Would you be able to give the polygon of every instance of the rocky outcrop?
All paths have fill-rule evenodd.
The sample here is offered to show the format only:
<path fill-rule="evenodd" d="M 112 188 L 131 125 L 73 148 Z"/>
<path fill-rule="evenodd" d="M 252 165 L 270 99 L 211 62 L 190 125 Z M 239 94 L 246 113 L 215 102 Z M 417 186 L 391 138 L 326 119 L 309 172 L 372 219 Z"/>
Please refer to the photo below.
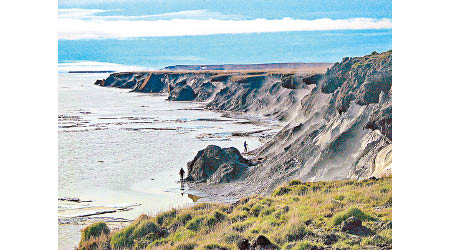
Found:
<path fill-rule="evenodd" d="M 340 228 L 342 232 L 346 232 L 352 234 L 358 235 L 361 236 L 366 236 L 371 234 L 372 233 L 370 229 L 362 225 L 362 221 L 356 217 L 352 217 L 354 216 L 350 217 L 341 223 Z"/>
<path fill-rule="evenodd" d="M 170 91 L 170 95 L 169 95 L 168 99 L 174 101 L 190 101 L 194 100 L 196 96 L 191 86 L 187 85 L 183 85 L 185 86 L 179 86 Z"/>
<path fill-rule="evenodd" d="M 290 89 L 296 89 L 305 88 L 307 84 L 308 85 L 317 84 L 322 80 L 323 74 L 316 74 L 307 76 L 303 76 L 295 74 L 291 74 L 293 75 L 288 75 L 284 77 L 281 80 L 283 88 L 284 87 Z"/>
<path fill-rule="evenodd" d="M 392 86 L 392 57 L 390 52 L 378 54 L 376 52 L 368 56 L 351 58 L 344 58 L 342 62 L 336 65 L 326 72 L 326 78 L 321 87 L 322 92 L 326 94 L 335 93 L 337 94 L 335 106 L 340 113 L 347 111 L 351 102 L 354 101 L 360 105 L 367 105 L 373 103 L 378 103 L 379 97 L 382 92 L 387 96 Z"/>
<path fill-rule="evenodd" d="M 237 149 L 233 147 L 227 148 L 223 148 L 213 145 L 209 145 L 206 149 L 200 150 L 192 161 L 187 164 L 188 174 L 186 180 L 189 181 L 202 182 L 207 181 L 207 183 L 212 184 L 227 182 L 231 182 L 234 180 L 241 178 L 251 164 L 251 162 L 244 158 Z"/>

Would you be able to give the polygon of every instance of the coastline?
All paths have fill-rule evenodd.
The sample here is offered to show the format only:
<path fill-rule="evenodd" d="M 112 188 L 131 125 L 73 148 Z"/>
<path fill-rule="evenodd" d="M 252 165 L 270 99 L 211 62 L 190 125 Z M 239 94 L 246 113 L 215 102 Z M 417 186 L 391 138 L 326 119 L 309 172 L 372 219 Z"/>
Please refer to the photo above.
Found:
<path fill-rule="evenodd" d="M 264 144 L 252 152 L 254 156 L 249 160 L 254 160 L 258 166 L 249 168 L 246 177 L 234 180 L 232 184 L 221 183 L 201 184 L 196 183 L 191 185 L 209 196 L 208 200 L 224 200 L 237 199 L 256 193 L 268 194 L 279 185 L 294 178 L 299 178 L 306 181 L 354 179 L 365 179 L 372 176 L 381 177 L 390 174 L 391 168 L 387 160 L 377 167 L 377 173 L 372 172 L 372 163 L 379 155 L 380 150 L 387 148 L 383 154 L 390 155 L 389 147 L 392 143 L 391 93 L 392 69 L 392 50 L 353 58 L 345 58 L 340 62 L 326 68 L 322 64 L 316 68 L 274 69 L 163 71 L 133 72 L 115 73 L 102 80 L 98 80 L 95 84 L 100 86 L 131 89 L 131 92 L 154 93 L 168 92 L 170 101 L 187 101 L 204 103 L 204 108 L 220 112 L 225 111 L 232 116 L 237 114 L 254 115 L 285 122 L 283 129 Z"/>
<path fill-rule="evenodd" d="M 169 101 L 203 101 L 205 109 L 224 111 L 231 117 L 240 114 L 251 115 L 257 113 L 267 118 L 283 122 L 285 126 L 280 131 L 273 135 L 260 147 L 253 149 L 247 157 L 252 163 L 247 166 L 243 174 L 230 181 L 224 178 L 223 165 L 231 171 L 238 171 L 233 161 L 215 167 L 212 174 L 197 177 L 191 174 L 192 168 L 201 171 L 208 166 L 207 161 L 216 157 L 203 150 L 217 150 L 209 147 L 200 151 L 188 167 L 188 177 L 192 179 L 185 193 L 202 203 L 234 204 L 244 198 L 256 194 L 267 197 L 288 192 L 289 188 L 285 186 L 290 181 L 300 184 L 315 185 L 314 183 L 340 183 L 344 180 L 352 180 L 347 183 L 365 183 L 367 179 L 376 180 L 391 176 L 391 161 L 379 159 L 391 155 L 392 136 L 391 91 L 392 51 L 353 58 L 345 58 L 322 74 L 249 72 L 237 72 L 227 73 L 214 71 L 200 72 L 132 72 L 111 74 L 108 78 L 95 82 L 99 86 L 131 89 L 131 92 L 158 93 L 169 92 Z M 372 171 L 374 159 L 378 159 L 376 172 Z M 138 217 L 129 227 L 141 222 Z M 242 157 L 238 150 L 236 158 Z M 260 135 L 263 140 L 268 137 Z M 152 221 L 152 217 L 144 220 Z M 202 160 L 196 162 L 199 156 Z"/>
<path fill-rule="evenodd" d="M 59 178 L 60 176 L 59 198 L 70 197 L 93 202 L 72 202 L 66 201 L 66 205 L 58 203 L 59 213 L 66 215 L 88 213 L 76 220 L 69 217 L 60 222 L 60 241 L 68 244 L 61 243 L 60 249 L 72 249 L 80 240 L 79 230 L 95 222 L 103 220 L 113 229 L 118 229 L 127 225 L 142 213 L 155 214 L 162 210 L 180 207 L 177 200 L 191 200 L 187 194 L 181 197 L 178 184 L 172 183 L 177 167 L 185 166 L 186 162 L 196 150 L 189 149 L 179 157 L 187 160 L 173 162 L 164 167 L 168 173 L 163 176 L 155 175 L 154 170 L 147 166 L 154 164 L 149 156 L 143 155 L 146 161 L 134 161 L 129 157 L 139 153 L 139 147 L 146 148 L 148 138 L 157 139 L 156 134 L 179 138 L 173 142 L 177 145 L 187 140 L 196 140 L 191 146 L 200 149 L 200 144 L 217 143 L 221 145 L 241 145 L 245 137 L 232 135 L 233 133 L 252 132 L 255 126 L 264 130 L 265 119 L 254 119 L 250 116 L 232 115 L 228 112 L 218 112 L 203 108 L 204 103 L 178 102 L 166 101 L 167 93 L 154 94 L 128 93 L 128 90 L 102 88 L 93 84 L 95 78 L 108 76 L 104 74 L 62 74 L 60 84 L 63 99 L 68 100 L 66 93 L 72 95 L 77 92 L 80 96 L 75 98 L 77 102 L 83 98 L 95 99 L 97 102 L 74 109 L 72 104 L 60 106 L 59 128 L 60 146 L 69 149 L 66 143 L 85 135 L 94 139 L 98 135 L 114 133 L 124 143 L 131 140 L 129 146 L 104 147 L 106 141 L 92 141 L 94 147 L 83 146 L 67 152 L 60 151 L 60 155 L 72 154 L 64 157 L 65 161 L 60 161 Z M 129 186 L 129 191 L 122 189 L 114 191 L 114 183 L 108 180 L 98 184 L 84 180 L 96 175 L 95 171 L 77 184 L 78 174 L 70 171 L 79 169 L 83 171 L 99 169 L 108 172 L 114 163 L 129 178 L 134 172 L 141 173 Z M 136 202 L 142 205 L 123 210 L 111 207 L 119 204 Z M 137 170 L 127 170 L 129 166 L 114 162 L 125 159 L 135 165 Z M 101 152 L 110 152 L 112 149 L 123 156 L 110 158 Z M 251 134 L 250 144 L 254 147 L 260 143 L 255 134 Z M 95 157 L 80 157 L 78 156 L 98 151 Z M 156 111 L 160 118 L 156 118 L 148 112 L 149 108 Z M 149 130 L 150 127 L 168 129 L 166 130 Z M 222 124 L 229 124 L 226 129 L 219 129 Z M 278 130 L 281 128 L 272 126 L 269 128 Z M 92 165 L 87 170 L 83 165 Z M 85 204 L 86 208 L 75 208 Z M 112 139 L 111 142 L 117 143 L 118 139 Z M 267 137 L 269 133 L 265 132 L 263 136 Z M 169 154 L 180 154 L 175 151 Z M 94 215 L 97 210 L 101 214 Z M 71 168 L 72 165 L 80 167 Z"/>

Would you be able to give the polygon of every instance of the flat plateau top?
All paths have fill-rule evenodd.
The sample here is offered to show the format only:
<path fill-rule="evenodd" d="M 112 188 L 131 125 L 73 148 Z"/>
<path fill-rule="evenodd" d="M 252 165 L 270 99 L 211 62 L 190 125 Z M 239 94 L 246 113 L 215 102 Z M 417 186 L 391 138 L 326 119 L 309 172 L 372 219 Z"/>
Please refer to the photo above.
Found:
<path fill-rule="evenodd" d="M 138 71 L 134 71 L 134 73 L 144 72 L 165 73 L 173 74 L 194 73 L 230 74 L 236 73 L 241 74 L 263 74 L 267 73 L 272 74 L 282 73 L 280 74 L 299 73 L 324 73 L 329 68 L 335 64 L 333 63 L 278 63 L 274 64 L 263 64 L 241 65 L 180 65 L 167 67 L 160 70 Z"/>

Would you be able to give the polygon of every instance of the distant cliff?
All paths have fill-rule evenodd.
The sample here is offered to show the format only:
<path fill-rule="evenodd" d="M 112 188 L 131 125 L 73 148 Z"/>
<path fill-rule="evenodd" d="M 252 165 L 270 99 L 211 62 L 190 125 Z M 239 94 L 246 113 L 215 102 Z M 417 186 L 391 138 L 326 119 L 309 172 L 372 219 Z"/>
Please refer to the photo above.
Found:
<path fill-rule="evenodd" d="M 107 87 L 126 88 L 134 92 L 153 93 L 169 93 L 168 99 L 174 101 L 189 101 L 206 102 L 206 108 L 216 110 L 254 113 L 258 115 L 275 117 L 279 119 L 287 119 L 289 115 L 289 110 L 296 107 L 301 98 L 311 90 L 310 85 L 316 83 L 320 78 L 318 72 L 324 72 L 322 63 L 317 69 L 311 64 L 306 64 L 301 69 L 257 71 L 253 70 L 243 71 L 163 71 L 141 72 L 127 72 L 113 73 L 105 79 L 95 81 L 96 85 Z"/>
<path fill-rule="evenodd" d="M 238 64 L 216 65 L 181 65 L 169 66 L 162 69 L 162 70 L 175 71 L 184 71 L 205 70 L 258 70 L 281 69 L 295 69 L 316 68 L 314 69 L 321 68 L 326 69 L 329 65 L 329 63 L 267 63 L 265 64 Z"/>

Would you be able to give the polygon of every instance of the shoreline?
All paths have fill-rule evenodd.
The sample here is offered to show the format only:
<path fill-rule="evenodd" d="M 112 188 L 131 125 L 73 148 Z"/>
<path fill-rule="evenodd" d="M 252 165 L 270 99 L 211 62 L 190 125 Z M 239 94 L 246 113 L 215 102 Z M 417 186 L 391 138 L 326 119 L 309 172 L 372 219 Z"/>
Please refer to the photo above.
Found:
<path fill-rule="evenodd" d="M 189 110 L 193 110 L 193 112 L 205 112 L 206 115 L 201 115 L 197 118 L 180 123 L 180 127 L 187 123 L 187 127 L 194 126 L 204 126 L 201 124 L 218 124 L 224 122 L 228 123 L 231 122 L 236 125 L 232 128 L 243 128 L 244 130 L 239 130 L 227 129 L 239 133 L 243 131 L 253 132 L 256 127 L 261 128 L 262 125 L 266 123 L 267 118 L 257 118 L 243 114 L 236 114 L 224 111 L 222 112 L 205 108 L 205 103 L 198 102 L 194 104 L 195 109 L 190 105 L 182 105 L 181 111 L 176 111 L 180 109 L 180 105 L 174 105 L 173 112 L 190 112 Z M 137 214 L 132 217 L 127 216 L 125 220 L 121 211 L 107 211 L 96 215 L 90 214 L 76 219 L 70 218 L 64 218 L 64 220 L 59 220 L 60 233 L 64 235 L 62 239 L 67 240 L 69 244 L 71 238 L 76 240 L 75 244 L 78 244 L 80 234 L 78 230 L 98 221 L 105 221 L 110 228 L 118 230 L 128 225 L 140 215 Z M 122 123 L 127 121 L 131 124 L 136 124 L 140 121 L 148 122 L 147 119 L 141 121 L 140 117 L 133 118 L 132 115 L 125 117 L 122 115 L 115 117 L 106 113 L 102 115 L 90 109 L 80 109 L 78 114 L 72 118 L 72 114 L 67 115 L 68 122 L 76 123 L 74 127 L 66 128 L 65 125 L 59 128 L 59 133 L 63 133 L 72 131 L 77 131 L 84 132 L 83 127 L 78 128 L 80 125 L 90 129 L 88 121 L 92 124 L 92 119 L 85 122 L 83 117 L 88 118 L 95 116 L 95 119 L 102 124 L 118 123 Z M 70 201 L 75 201 L 70 205 L 88 204 L 83 201 L 94 201 L 93 207 L 101 206 L 99 209 L 104 209 L 102 203 L 107 205 L 114 201 L 108 201 L 102 202 L 98 199 L 83 194 L 79 196 L 75 194 L 64 194 L 58 197 L 62 199 L 65 197 Z M 128 95 L 125 91 L 112 91 L 112 96 L 116 93 L 122 93 L 129 98 L 136 100 L 135 94 Z M 100 157 L 96 164 L 108 164 L 108 160 L 104 158 Z M 162 121 L 164 126 L 165 122 L 169 122 L 168 126 L 178 126 L 175 120 L 171 122 L 169 121 Z M 167 98 L 167 93 L 156 94 L 158 99 Z M 234 136 L 231 131 L 228 136 L 233 140 L 243 136 Z M 180 207 L 171 205 L 164 208 L 164 211 Z M 271 130 L 275 129 L 280 130 L 280 126 L 275 127 L 271 124 Z M 156 213 L 163 210 L 158 208 L 151 213 Z M 257 141 L 259 141 L 259 136 L 251 135 Z M 65 121 L 66 115 L 62 115 L 59 118 Z M 103 89 L 103 92 L 109 92 L 113 89 Z M 216 113 L 211 118 L 208 112 Z M 63 213 L 71 213 L 79 210 L 68 211 Z M 184 199 L 188 199 L 189 194 L 187 192 Z M 62 249 L 71 249 L 72 245 L 68 248 L 64 246 Z M 142 210 L 142 208 L 137 207 L 133 210 Z M 174 133 L 176 130 L 168 130 L 168 132 Z M 201 141 L 207 141 L 207 138 L 201 138 Z M 162 189 L 160 194 L 164 195 L 164 189 Z M 148 105 L 142 107 L 139 105 L 140 108 L 145 109 Z M 96 90 L 99 86 L 92 85 Z M 79 200 L 84 202 L 80 203 L 74 202 Z M 181 166 L 185 166 L 186 162 L 183 162 Z M 139 187 L 139 190 L 144 188 L 145 184 L 143 187 Z M 191 205 L 189 204 L 182 206 L 185 207 Z M 169 101 L 163 101 L 164 104 Z M 147 127 L 143 123 L 142 126 Z M 75 230 L 72 234 L 71 230 Z M 188 124 L 193 123 L 193 125 Z"/>
<path fill-rule="evenodd" d="M 284 195 L 292 190 L 291 185 L 300 188 L 295 195 L 303 196 L 303 186 L 327 185 L 360 185 L 357 183 L 375 182 L 381 178 L 383 183 L 390 182 L 391 171 L 392 129 L 392 50 L 381 53 L 373 53 L 364 57 L 344 58 L 323 73 L 310 74 L 290 72 L 242 72 L 230 74 L 222 71 L 192 72 L 128 72 L 111 74 L 108 78 L 94 82 L 99 86 L 131 89 L 131 92 L 156 93 L 168 92 L 170 101 L 179 101 L 204 102 L 203 109 L 224 112 L 223 116 L 250 115 L 255 114 L 284 123 L 280 130 L 266 137 L 260 135 L 259 139 L 266 140 L 261 146 L 251 149 L 246 160 L 236 148 L 223 148 L 212 145 L 198 152 L 194 159 L 188 163 L 188 189 L 184 192 L 200 203 L 207 203 L 211 206 L 229 206 L 228 210 L 216 213 L 221 218 L 228 218 L 222 212 L 229 214 L 243 198 L 261 200 Z M 151 224 L 155 218 L 142 215 L 126 228 L 134 228 L 141 220 Z M 254 136 L 267 130 L 254 130 L 243 133 L 235 133 L 234 136 Z M 164 226 L 157 218 L 176 213 L 174 209 L 156 216 L 159 226 Z M 331 213 L 321 215 L 327 218 L 338 216 L 332 208 Z M 389 211 L 389 197 L 385 197 L 386 192 L 380 196 L 388 199 L 383 207 Z M 161 236 L 161 244 L 167 243 L 167 232 Z M 200 217 L 196 223 L 202 224 L 202 220 L 214 220 L 214 218 Z M 370 206 L 366 208 L 376 214 L 379 208 Z M 190 211 L 196 207 L 187 206 L 180 211 Z M 115 246 L 129 246 L 124 241 Z M 374 173 L 373 161 L 378 164 Z M 160 244 L 158 240 L 146 244 Z M 256 194 L 261 198 L 248 198 Z M 252 207 L 245 211 L 251 213 Z M 248 124 L 255 122 L 247 119 Z M 171 244 L 179 240 L 174 238 Z M 259 229 L 251 232 L 260 233 Z M 236 223 L 231 219 L 230 223 Z"/>
<path fill-rule="evenodd" d="M 367 71 L 359 66 L 368 64 L 373 68 L 381 68 L 381 72 L 374 71 L 375 77 L 391 77 L 391 51 L 380 53 L 373 53 L 367 56 L 343 59 L 341 63 L 322 65 L 318 68 L 310 67 L 302 68 L 227 70 L 219 70 L 215 68 L 200 70 L 188 67 L 189 70 L 172 70 L 125 72 L 111 74 L 108 78 L 96 81 L 96 85 L 107 87 L 128 88 L 133 92 L 156 93 L 168 92 L 170 101 L 186 101 L 202 103 L 201 109 L 221 112 L 223 117 L 232 117 L 256 114 L 269 119 L 276 120 L 279 126 L 283 126 L 279 133 L 258 137 L 264 144 L 253 150 L 250 159 L 256 161 L 258 166 L 249 168 L 245 177 L 230 184 L 223 183 L 213 184 L 190 183 L 191 188 L 207 196 L 202 200 L 215 201 L 224 201 L 235 200 L 253 193 L 269 193 L 277 186 L 294 177 L 301 177 L 306 180 L 330 180 L 354 178 L 367 178 L 371 176 L 370 168 L 364 155 L 368 155 L 372 158 L 376 157 L 380 149 L 385 148 L 391 144 L 390 131 L 384 131 L 370 125 L 373 114 L 377 108 L 372 103 L 377 103 L 371 95 L 378 97 L 379 92 L 387 93 L 391 83 L 388 81 L 386 91 L 381 88 L 372 93 L 364 94 L 368 100 L 358 101 L 358 105 L 345 103 L 334 104 L 336 100 L 331 100 L 329 94 L 333 92 L 341 94 L 333 85 L 331 91 L 317 86 L 328 79 L 333 83 L 343 71 Z M 353 132 L 352 141 L 361 143 L 361 149 L 342 151 L 350 161 L 354 161 L 353 155 L 359 155 L 364 169 L 359 169 L 346 167 L 337 175 L 328 165 L 327 158 L 339 158 L 334 155 L 324 157 L 320 155 L 330 150 L 332 155 L 339 147 L 350 147 L 352 143 L 347 146 L 342 146 L 338 144 L 345 131 L 350 129 L 348 122 L 354 126 L 362 127 L 362 131 Z M 314 115 L 329 116 L 331 108 L 337 124 L 331 124 L 317 135 L 314 131 L 317 126 Z M 285 171 L 278 176 L 270 175 L 274 170 L 274 165 L 284 165 Z M 389 174 L 390 167 L 382 165 L 376 175 L 381 176 Z M 296 156 L 296 151 L 306 151 L 307 157 L 316 158 L 312 161 Z M 316 176 L 315 164 L 328 171 Z M 341 135 L 332 135 L 331 128 L 339 126 Z M 242 133 L 236 133 L 231 135 L 246 135 L 265 131 L 261 130 Z M 261 181 L 264 177 L 273 182 L 264 187 Z M 349 166 L 356 165 L 352 162 L 336 163 Z M 375 137 L 376 147 L 368 146 Z M 348 92 L 349 98 L 355 98 L 353 92 Z M 390 99 L 380 100 L 380 104 L 386 101 L 390 105 Z M 311 147 L 319 146 L 319 150 L 311 151 Z M 267 126 L 267 120 L 257 121 Z M 255 123 L 255 120 L 247 119 L 249 124 Z M 302 164 L 304 169 L 299 169 L 296 164 Z M 363 147 L 374 147 L 368 151 Z M 338 117 L 344 112 L 345 117 Z M 305 113 L 299 117 L 298 112 Z M 286 155 L 280 158 L 275 155 Z M 295 172 L 289 169 L 296 167 Z M 312 137 L 306 141 L 310 133 Z M 356 91 L 361 86 L 356 85 Z M 277 145 L 280 141 L 284 145 Z M 362 119 L 366 124 L 361 124 Z M 292 145 L 296 145 L 295 151 Z M 336 94 L 331 98 L 336 98 Z"/>

